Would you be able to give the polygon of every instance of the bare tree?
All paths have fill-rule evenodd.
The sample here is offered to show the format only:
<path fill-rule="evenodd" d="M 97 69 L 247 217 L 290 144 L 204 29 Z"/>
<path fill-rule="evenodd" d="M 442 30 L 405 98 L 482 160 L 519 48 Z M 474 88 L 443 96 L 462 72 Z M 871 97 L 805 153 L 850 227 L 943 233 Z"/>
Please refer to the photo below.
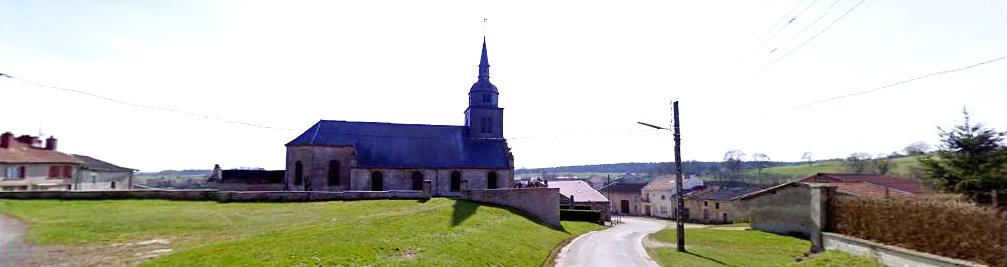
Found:
<path fill-rule="evenodd" d="M 812 154 L 809 150 L 809 152 L 804 152 L 801 158 L 803 160 L 810 166 L 813 164 L 812 159 Z"/>
<path fill-rule="evenodd" d="M 758 174 L 761 174 L 761 171 L 765 168 L 769 167 L 770 161 L 771 161 L 770 157 L 764 154 L 760 153 L 756 153 L 752 155 L 752 160 L 755 164 L 757 169 L 758 169 Z"/>
<path fill-rule="evenodd" d="M 746 155 L 743 151 L 739 150 L 732 150 L 725 153 L 724 158 L 722 165 L 732 174 L 739 174 L 743 168 L 742 164 Z"/>
<path fill-rule="evenodd" d="M 889 172 L 896 167 L 896 163 L 891 160 L 892 156 L 888 155 L 881 154 L 870 160 L 870 166 L 874 171 L 876 173 L 881 175 L 885 175 L 889 173 Z"/>
<path fill-rule="evenodd" d="M 931 147 L 927 143 L 920 141 L 919 142 L 915 142 L 911 144 L 904 148 L 904 152 L 905 151 L 907 155 L 919 155 L 924 154 L 928 151 L 929 151 Z"/>
<path fill-rule="evenodd" d="M 859 174 L 865 172 L 869 164 L 869 161 L 871 158 L 870 154 L 864 153 L 853 153 L 842 162 L 847 167 L 848 171 Z"/>

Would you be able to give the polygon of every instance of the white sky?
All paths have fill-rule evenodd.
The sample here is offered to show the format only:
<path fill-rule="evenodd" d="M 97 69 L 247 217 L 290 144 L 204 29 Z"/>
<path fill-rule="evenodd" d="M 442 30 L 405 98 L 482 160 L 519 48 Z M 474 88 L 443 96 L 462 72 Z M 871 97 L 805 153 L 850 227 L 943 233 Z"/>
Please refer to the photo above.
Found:
<path fill-rule="evenodd" d="M 889 153 L 916 141 L 937 142 L 937 127 L 960 122 L 962 107 L 967 106 L 977 120 L 1003 131 L 1007 126 L 1007 60 L 800 109 L 793 107 L 827 98 L 857 92 L 941 70 L 957 68 L 1007 54 L 1007 0 L 923 1 L 868 0 L 824 33 L 761 73 L 772 61 L 821 30 L 860 0 L 825 0 L 805 0 L 802 4 L 816 3 L 764 45 L 762 38 L 799 0 L 763 1 L 656 1 L 650 2 L 518 1 L 317 1 L 0 1 L 0 72 L 31 81 L 89 92 L 137 104 L 163 107 L 232 120 L 297 130 L 262 129 L 162 111 L 131 107 L 87 96 L 29 85 L 13 79 L 0 79 L 0 130 L 23 134 L 45 133 L 60 138 L 60 151 L 89 155 L 142 171 L 243 166 L 282 169 L 286 143 L 320 119 L 461 125 L 470 85 L 476 80 L 480 43 L 487 34 L 492 82 L 498 86 L 505 111 L 505 128 L 519 168 L 606 163 L 673 160 L 671 134 L 637 126 L 637 120 L 666 126 L 670 117 L 668 100 L 680 100 L 684 159 L 718 161 L 731 149 L 765 153 L 775 160 L 796 161 L 807 150 L 819 158 L 842 157 L 854 152 Z M 824 13 L 824 18 L 799 35 L 794 35 Z M 795 39 L 772 54 L 767 51 L 791 38 Z"/>

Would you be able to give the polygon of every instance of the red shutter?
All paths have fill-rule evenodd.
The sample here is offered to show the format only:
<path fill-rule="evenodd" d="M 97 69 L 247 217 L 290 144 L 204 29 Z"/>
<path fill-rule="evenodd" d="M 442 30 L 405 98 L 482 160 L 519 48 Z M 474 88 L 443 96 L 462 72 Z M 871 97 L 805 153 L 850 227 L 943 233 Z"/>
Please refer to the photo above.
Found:
<path fill-rule="evenodd" d="M 60 171 L 59 166 L 50 166 L 49 171 L 49 177 L 52 178 L 59 177 L 59 175 Z"/>
<path fill-rule="evenodd" d="M 72 173 L 72 167 L 70 166 L 64 166 L 63 169 L 63 177 L 68 178 L 70 178 Z"/>

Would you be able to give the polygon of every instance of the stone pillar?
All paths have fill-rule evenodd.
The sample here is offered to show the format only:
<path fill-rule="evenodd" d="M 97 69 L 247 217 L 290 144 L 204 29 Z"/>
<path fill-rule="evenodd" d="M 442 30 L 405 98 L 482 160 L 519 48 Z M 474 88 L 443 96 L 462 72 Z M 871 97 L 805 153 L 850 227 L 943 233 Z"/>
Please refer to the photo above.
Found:
<path fill-rule="evenodd" d="M 827 211 L 829 198 L 836 188 L 834 185 L 822 184 L 810 185 L 810 215 L 812 223 L 813 223 L 810 235 L 812 246 L 811 251 L 815 253 L 824 251 L 822 233 L 827 226 L 827 221 L 828 215 Z"/>
<path fill-rule="evenodd" d="M 422 186 L 423 194 L 428 197 L 432 195 L 432 181 L 430 180 L 424 180 Z"/>

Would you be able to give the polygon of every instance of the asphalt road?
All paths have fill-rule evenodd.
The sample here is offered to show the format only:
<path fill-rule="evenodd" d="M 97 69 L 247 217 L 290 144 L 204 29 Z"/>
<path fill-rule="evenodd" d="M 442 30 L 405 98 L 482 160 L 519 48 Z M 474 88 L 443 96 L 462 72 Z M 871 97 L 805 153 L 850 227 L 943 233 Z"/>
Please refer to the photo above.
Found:
<path fill-rule="evenodd" d="M 556 260 L 556 266 L 564 267 L 569 266 L 603 266 L 607 267 L 652 266 L 660 266 L 648 256 L 643 246 L 643 239 L 646 235 L 663 229 L 670 223 L 668 221 L 637 217 L 622 217 L 622 224 L 600 231 L 592 232 L 578 237 L 562 249 Z"/>
<path fill-rule="evenodd" d="M 25 224 L 18 220 L 2 214 L 0 214 L 0 267 L 16 266 L 28 256 L 31 252 L 31 248 L 24 240 L 24 234 L 27 228 Z"/>

